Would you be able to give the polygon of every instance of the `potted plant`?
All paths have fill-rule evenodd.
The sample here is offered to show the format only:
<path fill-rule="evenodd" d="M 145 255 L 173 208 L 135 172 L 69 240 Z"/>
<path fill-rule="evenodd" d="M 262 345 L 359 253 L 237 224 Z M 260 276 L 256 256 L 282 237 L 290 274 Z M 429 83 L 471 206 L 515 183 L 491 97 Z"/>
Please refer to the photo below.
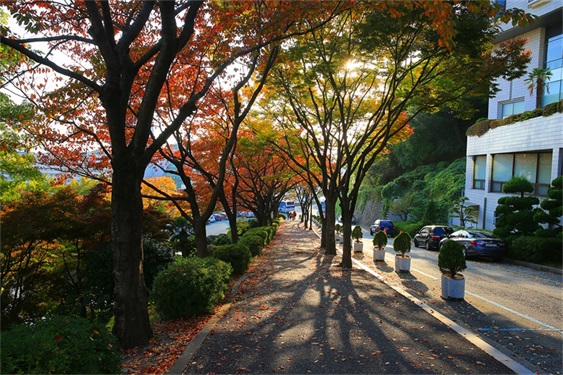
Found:
<path fill-rule="evenodd" d="M 385 257 L 385 247 L 388 241 L 388 237 L 385 231 L 380 230 L 375 233 L 373 240 L 373 246 L 374 244 L 373 252 L 373 256 L 374 262 L 380 261 L 384 261 Z"/>
<path fill-rule="evenodd" d="M 353 228 L 352 233 L 352 238 L 355 239 L 354 248 L 354 252 L 363 252 L 363 244 L 362 240 L 363 234 L 362 228 L 358 225 Z"/>
<path fill-rule="evenodd" d="M 412 239 L 410 235 L 405 232 L 401 232 L 394 240 L 393 244 L 394 250 L 398 253 L 395 258 L 395 272 L 410 272 L 410 268 L 411 258 L 406 253 L 410 252 L 411 248 Z"/>
<path fill-rule="evenodd" d="M 466 262 L 462 247 L 460 244 L 454 241 L 447 241 L 442 247 L 438 256 L 438 266 L 442 274 L 441 282 L 442 290 L 442 298 L 447 299 L 453 299 L 460 300 L 464 299 L 465 283 L 465 278 L 460 272 L 466 269 Z"/>

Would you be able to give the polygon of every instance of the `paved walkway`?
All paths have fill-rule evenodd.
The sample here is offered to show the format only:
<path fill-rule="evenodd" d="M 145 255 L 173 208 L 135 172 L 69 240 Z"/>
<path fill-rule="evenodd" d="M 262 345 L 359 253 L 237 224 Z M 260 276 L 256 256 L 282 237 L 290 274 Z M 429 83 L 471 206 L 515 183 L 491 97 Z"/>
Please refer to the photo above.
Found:
<path fill-rule="evenodd" d="M 232 301 L 187 349 L 172 369 L 170 373 L 199 374 L 244 373 L 263 374 L 267 373 L 306 374 L 447 374 L 460 373 L 483 374 L 507 374 L 515 372 L 492 357 L 363 269 L 346 270 L 338 267 L 339 256 L 325 256 L 319 248 L 320 242 L 314 231 L 305 230 L 298 222 L 287 221 L 283 224 L 274 240 L 252 266 L 241 283 Z"/>

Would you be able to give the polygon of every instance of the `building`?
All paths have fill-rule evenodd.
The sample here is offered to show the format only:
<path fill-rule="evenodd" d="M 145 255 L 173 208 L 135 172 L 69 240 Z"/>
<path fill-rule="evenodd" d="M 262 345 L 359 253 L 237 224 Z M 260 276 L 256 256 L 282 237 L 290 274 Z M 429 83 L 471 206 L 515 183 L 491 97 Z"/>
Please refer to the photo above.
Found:
<path fill-rule="evenodd" d="M 478 215 L 476 227 L 491 230 L 495 228 L 495 212 L 499 198 L 506 195 L 502 192 L 502 184 L 514 176 L 524 176 L 535 185 L 534 195 L 544 199 L 551 181 L 562 174 L 563 146 L 563 113 L 557 113 L 548 117 L 536 117 L 509 125 L 492 128 L 480 136 L 468 136 L 465 194 L 469 199 L 469 204 L 477 208 Z M 563 100 L 563 35 L 562 31 L 563 5 L 562 0 L 500 0 L 496 1 L 507 8 L 520 8 L 539 17 L 534 24 L 524 28 L 503 24 L 503 30 L 497 39 L 497 43 L 516 37 L 525 37 L 528 41 L 526 47 L 532 51 L 532 60 L 528 67 L 528 73 L 535 68 L 550 68 L 552 75 L 543 94 L 542 107 Z M 488 118 L 492 120 L 498 119 L 536 109 L 536 91 L 531 96 L 526 81 L 528 74 L 521 78 L 511 81 L 499 80 L 500 92 L 489 101 Z"/>

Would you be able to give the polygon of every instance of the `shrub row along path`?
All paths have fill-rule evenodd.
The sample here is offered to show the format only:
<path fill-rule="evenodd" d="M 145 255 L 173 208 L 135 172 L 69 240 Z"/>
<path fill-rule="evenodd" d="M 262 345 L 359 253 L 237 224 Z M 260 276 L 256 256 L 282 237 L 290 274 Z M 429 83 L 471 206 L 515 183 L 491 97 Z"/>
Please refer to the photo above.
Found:
<path fill-rule="evenodd" d="M 183 368 L 183 374 L 234 373 L 348 374 L 352 373 L 397 374 L 435 373 L 442 374 L 462 373 L 505 374 L 514 372 L 437 320 L 381 281 L 358 267 L 351 270 L 339 268 L 340 256 L 326 256 L 319 247 L 320 241 L 314 232 L 303 228 L 301 224 L 289 221 L 282 224 L 275 239 L 253 265 L 240 285 L 227 312 L 220 318 L 193 355 L 181 357 L 173 368 Z"/>

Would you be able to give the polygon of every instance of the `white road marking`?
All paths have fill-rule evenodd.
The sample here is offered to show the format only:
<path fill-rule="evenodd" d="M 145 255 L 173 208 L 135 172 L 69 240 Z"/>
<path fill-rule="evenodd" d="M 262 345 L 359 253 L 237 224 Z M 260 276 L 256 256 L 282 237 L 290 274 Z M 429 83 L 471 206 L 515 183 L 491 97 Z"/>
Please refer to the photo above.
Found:
<path fill-rule="evenodd" d="M 468 291 L 467 290 L 464 292 L 472 296 L 480 299 L 495 306 L 510 312 L 518 316 L 531 321 L 535 323 L 545 327 L 550 330 L 559 331 L 563 334 L 563 330 L 560 329 L 543 322 L 514 310 L 502 305 L 484 297 Z"/>

